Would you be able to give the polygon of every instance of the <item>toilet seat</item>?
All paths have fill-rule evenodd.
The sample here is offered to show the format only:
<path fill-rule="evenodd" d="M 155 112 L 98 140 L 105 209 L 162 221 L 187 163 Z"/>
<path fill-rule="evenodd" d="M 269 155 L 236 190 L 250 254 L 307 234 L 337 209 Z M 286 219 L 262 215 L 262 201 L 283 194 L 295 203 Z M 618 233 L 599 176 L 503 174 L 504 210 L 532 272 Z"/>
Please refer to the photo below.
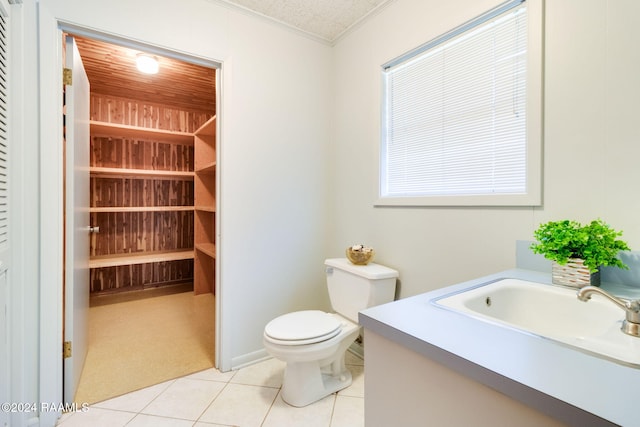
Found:
<path fill-rule="evenodd" d="M 342 326 L 341 322 L 333 315 L 319 310 L 306 310 L 285 314 L 274 319 L 265 326 L 265 337 L 275 344 L 286 345 L 300 345 L 311 344 L 331 339 L 340 333 Z"/>

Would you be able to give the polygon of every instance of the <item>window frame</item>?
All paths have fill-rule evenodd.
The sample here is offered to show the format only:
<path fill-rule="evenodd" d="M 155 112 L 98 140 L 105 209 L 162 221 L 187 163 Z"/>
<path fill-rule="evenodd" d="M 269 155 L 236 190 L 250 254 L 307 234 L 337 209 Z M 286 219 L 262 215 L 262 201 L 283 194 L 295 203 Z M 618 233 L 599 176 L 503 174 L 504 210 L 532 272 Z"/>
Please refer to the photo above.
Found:
<path fill-rule="evenodd" d="M 434 39 L 382 65 L 381 70 L 381 110 L 380 143 L 378 153 L 378 176 L 375 206 L 540 206 L 542 202 L 542 164 L 543 142 L 543 98 L 544 10 L 543 0 L 509 0 L 493 9 Z M 521 194 L 444 195 L 424 196 L 383 196 L 386 143 L 386 100 L 385 76 L 386 70 L 395 65 L 400 64 L 473 28 L 523 3 L 527 3 L 528 34 L 527 57 L 527 107 L 526 130 L 527 139 L 526 146 L 526 192 Z"/>

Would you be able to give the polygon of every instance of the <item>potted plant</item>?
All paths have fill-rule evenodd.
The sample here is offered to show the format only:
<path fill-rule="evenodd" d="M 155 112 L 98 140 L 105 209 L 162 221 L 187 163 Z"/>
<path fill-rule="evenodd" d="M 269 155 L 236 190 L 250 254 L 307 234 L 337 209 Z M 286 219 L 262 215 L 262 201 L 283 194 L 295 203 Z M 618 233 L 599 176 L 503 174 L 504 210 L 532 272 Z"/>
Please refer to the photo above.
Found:
<path fill-rule="evenodd" d="M 597 286 L 600 280 L 599 269 L 603 266 L 611 266 L 625 269 L 629 268 L 618 257 L 618 252 L 630 249 L 625 241 L 618 239 L 623 233 L 616 231 L 600 219 L 584 225 L 572 220 L 553 221 L 541 224 L 534 234 L 536 241 L 531 246 L 532 251 L 537 254 L 542 254 L 546 258 L 552 260 L 552 283 L 580 287 L 591 284 Z"/>

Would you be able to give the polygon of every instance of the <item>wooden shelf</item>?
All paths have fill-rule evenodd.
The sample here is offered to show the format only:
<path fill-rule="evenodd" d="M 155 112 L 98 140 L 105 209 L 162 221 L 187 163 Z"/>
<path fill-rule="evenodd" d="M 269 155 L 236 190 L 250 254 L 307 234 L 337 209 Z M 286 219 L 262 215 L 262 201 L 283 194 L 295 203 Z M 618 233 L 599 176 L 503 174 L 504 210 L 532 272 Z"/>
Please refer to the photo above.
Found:
<path fill-rule="evenodd" d="M 216 161 L 211 162 L 211 163 L 204 165 L 196 170 L 196 173 L 207 174 L 215 174 L 216 166 Z"/>
<path fill-rule="evenodd" d="M 91 213 L 100 213 L 123 212 L 158 212 L 181 211 L 193 211 L 195 207 L 191 206 L 147 206 L 145 207 L 91 207 L 90 210 Z"/>
<path fill-rule="evenodd" d="M 194 291 L 196 295 L 203 293 L 214 292 L 215 286 L 215 260 L 216 256 L 215 235 L 215 218 L 216 204 L 215 200 L 216 180 L 216 117 L 215 115 L 194 133 L 195 170 L 194 187 L 194 203 L 195 207 L 194 224 L 195 257 L 194 262 Z"/>
<path fill-rule="evenodd" d="M 194 132 L 194 135 L 200 135 L 215 136 L 216 130 L 216 117 L 218 117 L 214 115 L 198 129 Z"/>
<path fill-rule="evenodd" d="M 161 252 L 137 254 L 122 254 L 110 256 L 103 256 L 91 258 L 89 262 L 89 268 L 100 268 L 117 266 L 138 264 L 158 262 L 174 261 L 192 259 L 194 258 L 194 252 L 192 248 L 187 250 L 184 250 L 168 252 Z"/>
<path fill-rule="evenodd" d="M 215 258 L 216 254 L 216 250 L 215 245 L 214 243 L 200 243 L 195 245 L 195 249 L 207 255 L 212 258 Z"/>
<path fill-rule="evenodd" d="M 194 208 L 196 211 L 200 211 L 214 213 L 216 212 L 216 207 L 214 206 L 201 206 L 199 205 L 194 207 Z"/>
<path fill-rule="evenodd" d="M 138 139 L 149 140 L 186 145 L 193 145 L 193 133 L 170 131 L 131 126 L 94 121 L 90 121 L 90 131 L 92 136 L 120 137 Z"/>
<path fill-rule="evenodd" d="M 213 116 L 194 133 L 194 149 L 196 153 L 195 160 L 195 170 L 202 173 L 215 174 L 216 150 L 216 116 Z"/>
<path fill-rule="evenodd" d="M 104 176 L 112 177 L 116 175 L 123 177 L 155 177 L 172 179 L 182 179 L 191 180 L 194 176 L 194 172 L 174 171 L 153 170 L 139 169 L 113 168 L 99 167 L 90 167 L 90 174 L 97 177 Z"/>

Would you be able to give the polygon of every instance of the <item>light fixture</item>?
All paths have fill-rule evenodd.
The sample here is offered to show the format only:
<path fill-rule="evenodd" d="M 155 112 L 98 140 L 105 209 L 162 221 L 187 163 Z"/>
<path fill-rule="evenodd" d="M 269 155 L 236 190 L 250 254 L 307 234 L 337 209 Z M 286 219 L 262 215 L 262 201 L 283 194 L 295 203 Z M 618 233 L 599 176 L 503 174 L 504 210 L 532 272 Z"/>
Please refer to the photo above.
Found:
<path fill-rule="evenodd" d="M 141 72 L 147 74 L 154 74 L 158 73 L 159 65 L 158 61 L 156 57 L 148 54 L 143 53 L 139 53 L 136 58 L 137 69 Z"/>

